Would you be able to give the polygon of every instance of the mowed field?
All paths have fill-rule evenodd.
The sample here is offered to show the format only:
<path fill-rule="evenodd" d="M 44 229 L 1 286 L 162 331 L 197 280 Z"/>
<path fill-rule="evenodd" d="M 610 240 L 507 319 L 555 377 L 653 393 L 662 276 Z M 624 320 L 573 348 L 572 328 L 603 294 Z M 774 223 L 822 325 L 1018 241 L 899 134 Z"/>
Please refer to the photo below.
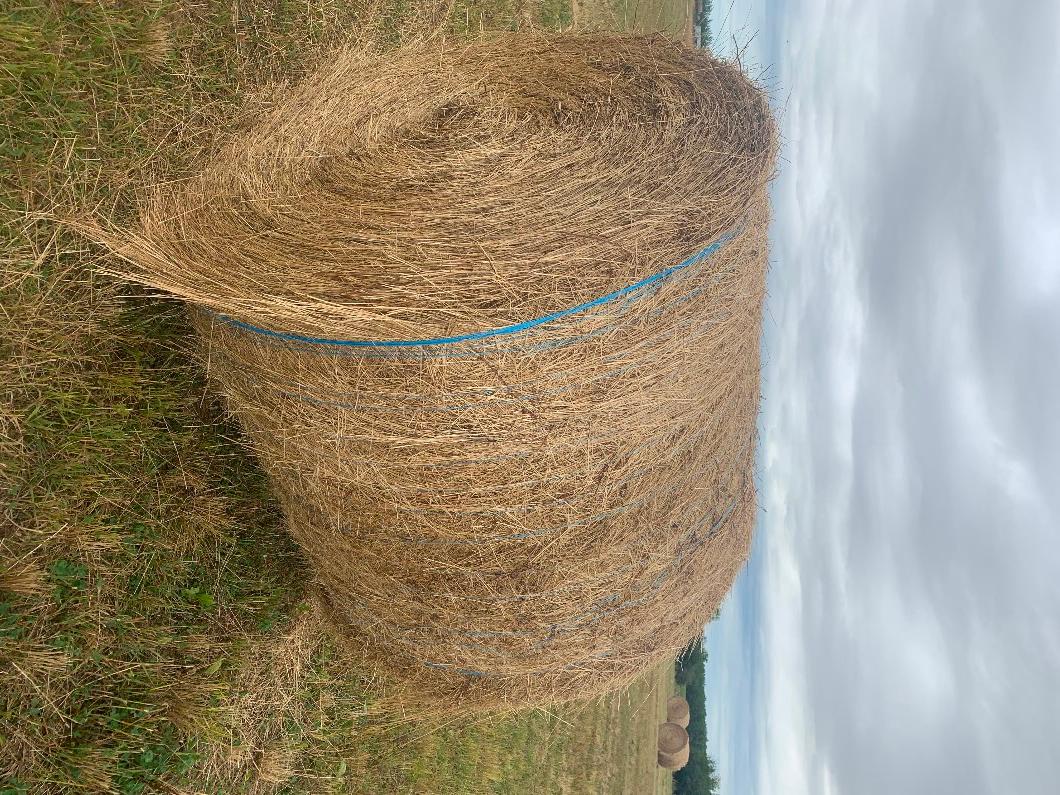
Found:
<path fill-rule="evenodd" d="M 503 795 L 601 793 L 663 794 L 672 792 L 672 776 L 656 765 L 656 730 L 665 717 L 665 698 L 681 689 L 673 681 L 673 665 L 662 666 L 622 693 L 608 698 L 562 708 L 455 722 L 405 721 L 374 706 L 361 683 L 342 676 L 342 659 L 335 657 L 314 615 L 294 621 L 286 631 L 261 640 L 251 654 L 228 707 L 231 734 L 227 743 L 214 745 L 209 756 L 200 760 L 195 771 L 208 791 L 242 791 L 243 781 L 257 781 L 248 791 L 261 791 L 263 781 L 286 781 L 284 792 L 404 793 L 499 793 Z"/>
<path fill-rule="evenodd" d="M 655 733 L 674 685 L 672 665 L 659 669 L 621 695 L 584 705 L 471 722 L 412 721 L 379 707 L 376 683 L 363 680 L 328 640 L 309 594 L 306 566 L 286 534 L 262 476 L 186 353 L 189 330 L 178 308 L 128 291 L 98 274 L 104 256 L 58 221 L 89 210 L 121 219 L 133 211 L 135 187 L 148 179 L 173 179 L 197 167 L 211 125 L 232 123 L 253 113 L 257 90 L 276 79 L 298 75 L 327 44 L 354 35 L 389 46 L 439 24 L 458 34 L 525 25 L 564 27 L 577 15 L 567 0 L 530 5 L 502 0 L 463 0 L 450 8 L 401 2 L 354 5 L 333 0 L 208 2 L 162 0 L 152 3 L 23 3 L 0 10 L 0 207 L 0 325 L 0 708 L 0 793 L 619 793 L 668 793 L 672 777 L 655 765 Z M 660 2 L 595 7 L 600 26 L 677 31 L 678 6 Z"/>
<path fill-rule="evenodd" d="M 650 0 L 646 3 L 635 0 L 573 0 L 573 17 L 577 24 L 592 27 L 641 32 L 662 32 L 691 44 L 693 33 L 694 0 Z"/>

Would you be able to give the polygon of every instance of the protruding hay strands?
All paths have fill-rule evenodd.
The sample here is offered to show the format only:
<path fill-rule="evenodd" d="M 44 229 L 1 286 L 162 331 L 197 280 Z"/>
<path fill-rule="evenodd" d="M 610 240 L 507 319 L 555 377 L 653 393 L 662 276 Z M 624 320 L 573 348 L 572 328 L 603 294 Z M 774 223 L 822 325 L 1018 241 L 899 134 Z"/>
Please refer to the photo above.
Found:
<path fill-rule="evenodd" d="M 343 49 L 277 104 L 252 130 L 224 146 L 198 179 L 154 191 L 137 229 L 105 235 L 126 264 L 123 275 L 190 302 L 211 377 L 244 427 L 325 590 L 339 632 L 400 698 L 455 709 L 493 709 L 584 697 L 617 688 L 686 645 L 715 609 L 747 555 L 756 506 L 751 476 L 758 391 L 758 343 L 767 243 L 765 186 L 773 169 L 775 133 L 765 98 L 735 67 L 663 39 L 570 34 L 509 36 L 469 43 L 423 42 L 383 57 Z M 662 273 L 648 285 L 522 331 L 432 344 L 379 345 L 467 335 L 517 324 L 604 297 Z M 712 243 L 717 251 L 689 262 Z"/>

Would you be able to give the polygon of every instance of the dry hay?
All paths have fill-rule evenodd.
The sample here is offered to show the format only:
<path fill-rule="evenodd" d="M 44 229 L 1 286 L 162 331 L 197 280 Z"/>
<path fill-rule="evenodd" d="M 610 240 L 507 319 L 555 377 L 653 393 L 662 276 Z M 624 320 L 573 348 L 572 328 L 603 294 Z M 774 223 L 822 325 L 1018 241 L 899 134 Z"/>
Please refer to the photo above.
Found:
<path fill-rule="evenodd" d="M 689 751 L 689 737 L 685 728 L 675 723 L 667 722 L 660 725 L 657 748 L 659 766 L 671 770 L 678 769 L 688 762 Z"/>
<path fill-rule="evenodd" d="M 660 723 L 657 746 L 660 753 L 675 754 L 689 745 L 689 738 L 686 729 L 677 724 L 669 722 Z"/>
<path fill-rule="evenodd" d="M 674 696 L 668 699 L 666 707 L 667 715 L 667 722 L 676 724 L 687 729 L 690 721 L 690 711 L 688 702 L 682 696 Z"/>
<path fill-rule="evenodd" d="M 500 708 L 583 697 L 623 686 L 699 634 L 747 556 L 755 506 L 751 474 L 758 392 L 758 342 L 766 257 L 767 185 L 775 155 L 775 129 L 762 93 L 733 66 L 661 38 L 524 34 L 466 43 L 424 42 L 382 57 L 345 49 L 288 94 L 249 131 L 224 146 L 194 181 L 158 188 L 146 203 L 138 229 L 103 235 L 128 264 L 123 275 L 189 302 L 213 383 L 227 398 L 282 500 L 291 528 L 327 592 L 338 633 L 403 697 L 455 709 Z M 549 315 L 636 284 L 681 263 L 686 266 L 605 302 L 521 331 L 439 342 Z"/>
<path fill-rule="evenodd" d="M 690 754 L 690 744 L 686 744 L 682 749 L 672 754 L 669 754 L 659 751 L 657 755 L 658 764 L 665 769 L 676 772 L 686 766 L 689 760 Z"/>

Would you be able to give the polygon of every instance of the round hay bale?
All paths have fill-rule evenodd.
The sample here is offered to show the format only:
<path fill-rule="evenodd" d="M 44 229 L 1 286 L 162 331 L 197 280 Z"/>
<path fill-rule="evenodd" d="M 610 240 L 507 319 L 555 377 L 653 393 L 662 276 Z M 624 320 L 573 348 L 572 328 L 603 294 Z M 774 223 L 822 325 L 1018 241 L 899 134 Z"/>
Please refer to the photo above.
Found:
<path fill-rule="evenodd" d="M 678 752 L 674 757 L 672 764 L 675 766 L 670 769 L 675 771 L 679 770 L 686 766 L 690 757 L 690 742 L 685 748 Z"/>
<path fill-rule="evenodd" d="M 657 753 L 658 764 L 665 769 L 676 772 L 686 766 L 689 760 L 690 754 L 690 743 L 678 752 L 671 754 L 666 754 L 661 751 Z"/>
<path fill-rule="evenodd" d="M 137 229 L 108 237 L 131 278 L 190 302 L 209 375 L 244 428 L 327 597 L 338 634 L 403 698 L 467 710 L 541 704 L 615 690 L 685 646 L 714 611 L 748 554 L 755 509 L 752 472 L 768 211 L 765 188 L 775 164 L 775 128 L 762 92 L 733 66 L 661 38 L 523 34 L 456 44 L 433 40 L 381 56 L 345 49 L 279 99 L 274 109 L 218 151 L 198 178 L 157 189 L 145 204 Z"/>
<path fill-rule="evenodd" d="M 685 728 L 675 723 L 667 722 L 660 725 L 658 740 L 658 764 L 666 769 L 675 770 L 687 763 L 689 751 L 689 737 Z"/>
<path fill-rule="evenodd" d="M 687 729 L 690 719 L 690 712 L 688 703 L 683 697 L 675 695 L 667 700 L 667 722 L 674 723 Z"/>

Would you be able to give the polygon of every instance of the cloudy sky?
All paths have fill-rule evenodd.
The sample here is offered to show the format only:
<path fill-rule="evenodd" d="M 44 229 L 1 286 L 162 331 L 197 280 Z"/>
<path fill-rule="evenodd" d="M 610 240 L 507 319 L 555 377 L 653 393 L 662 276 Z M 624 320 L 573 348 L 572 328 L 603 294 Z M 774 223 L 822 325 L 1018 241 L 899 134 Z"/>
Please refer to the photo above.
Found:
<path fill-rule="evenodd" d="M 764 389 L 759 466 L 762 511 L 752 560 L 709 633 L 708 730 L 726 795 L 1060 793 L 1060 55 L 1060 0 L 731 0 L 715 0 L 715 29 L 725 49 L 747 45 L 740 59 L 755 74 L 764 67 L 784 129 L 784 160 L 774 190 L 773 253 L 764 344 Z"/>

